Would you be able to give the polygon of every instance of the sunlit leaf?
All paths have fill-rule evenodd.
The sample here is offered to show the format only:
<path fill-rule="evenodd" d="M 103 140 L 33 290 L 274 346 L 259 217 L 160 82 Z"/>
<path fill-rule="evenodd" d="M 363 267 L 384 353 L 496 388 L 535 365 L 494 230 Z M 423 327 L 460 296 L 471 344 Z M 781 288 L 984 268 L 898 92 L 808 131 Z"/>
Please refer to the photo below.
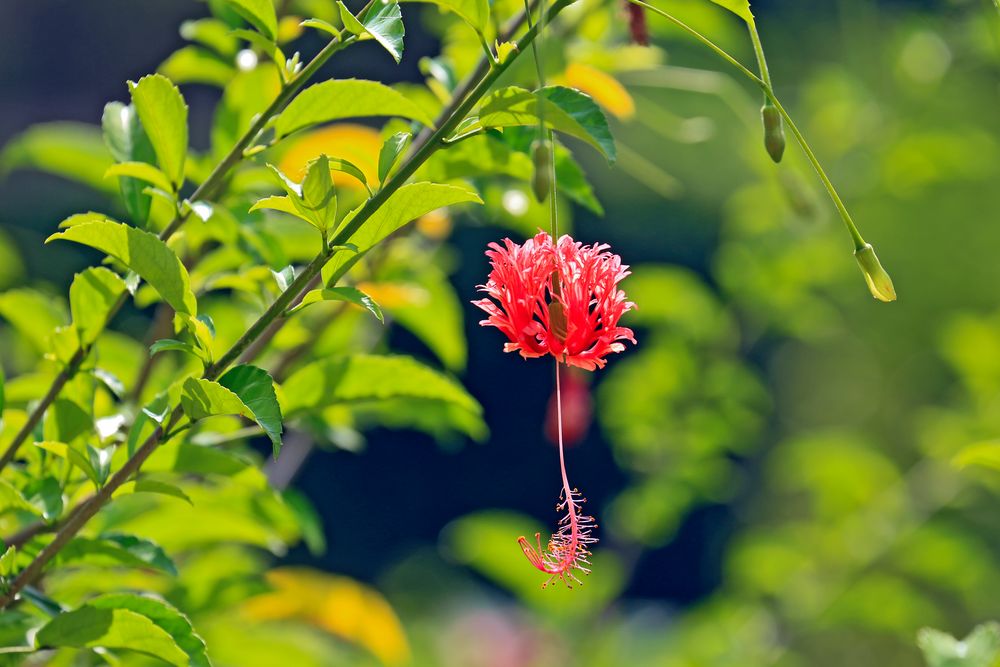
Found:
<path fill-rule="evenodd" d="M 434 122 L 423 110 L 400 93 L 378 82 L 358 79 L 326 81 L 309 87 L 297 96 L 280 115 L 275 124 L 275 131 L 279 139 L 297 130 L 321 123 L 346 118 L 380 116 L 396 116 L 418 121 L 429 126 Z"/>
<path fill-rule="evenodd" d="M 987 623 L 978 626 L 964 639 L 960 641 L 945 633 L 929 628 L 922 629 L 918 634 L 917 643 L 923 653 L 929 667 L 994 667 L 1000 659 L 1000 626 L 996 623 Z"/>
<path fill-rule="evenodd" d="M 265 370 L 248 364 L 242 364 L 232 368 L 219 379 L 219 384 L 233 392 L 251 412 L 249 416 L 257 422 L 268 436 L 272 443 L 274 456 L 277 457 L 281 447 L 282 419 L 281 411 L 276 396 L 272 378 Z"/>
<path fill-rule="evenodd" d="M 368 311 L 380 321 L 384 323 L 384 316 L 380 307 L 371 297 L 359 289 L 348 286 L 312 290 L 305 295 L 297 307 L 288 312 L 294 312 L 311 304 L 323 301 L 338 301 L 352 303 Z"/>
<path fill-rule="evenodd" d="M 80 341 L 84 344 L 91 344 L 103 331 L 109 315 L 126 289 L 124 281 L 115 272 L 103 267 L 91 267 L 76 275 L 69 289 L 70 306 L 73 323 L 79 333 Z"/>
<path fill-rule="evenodd" d="M 403 54 L 405 30 L 398 2 L 384 2 L 380 1 L 374 3 L 362 20 L 365 31 L 388 51 L 395 61 L 399 63 Z"/>
<path fill-rule="evenodd" d="M 1000 471 L 1000 441 L 991 441 L 974 444 L 967 446 L 958 452 L 953 459 L 953 463 L 960 468 L 964 468 L 970 466 L 977 466 Z"/>
<path fill-rule="evenodd" d="M 325 266 L 322 273 L 325 285 L 334 286 L 336 280 L 354 264 L 360 256 L 381 240 L 407 223 L 429 212 L 445 206 L 466 202 L 482 203 L 478 194 L 468 188 L 456 186 L 430 183 L 414 183 L 403 186 L 390 196 L 351 237 L 348 241 L 357 247 L 357 252 L 339 251 Z M 356 214 L 357 210 L 347 217 L 347 221 Z"/>
<path fill-rule="evenodd" d="M 116 534 L 105 534 L 92 538 L 79 536 L 70 541 L 60 552 L 57 560 L 58 564 L 79 561 L 96 564 L 108 564 L 144 568 L 153 568 L 174 576 L 177 574 L 176 566 L 163 549 L 152 541 L 130 535 Z"/>
<path fill-rule="evenodd" d="M 102 117 L 102 128 L 104 141 L 115 160 L 120 163 L 127 162 L 155 163 L 156 157 L 155 152 L 143 128 L 133 105 L 126 105 L 119 102 L 110 102 L 105 107 Z M 150 209 L 150 196 L 143 191 L 146 185 L 138 180 L 126 176 L 119 179 L 119 187 L 128 213 L 138 226 L 145 225 Z"/>
<path fill-rule="evenodd" d="M 184 168 L 188 145 L 188 131 L 187 124 L 188 108 L 180 92 L 172 82 L 162 75 L 155 74 L 143 77 L 137 82 L 129 82 L 129 88 L 136 111 L 155 151 L 160 168 L 177 188 L 184 182 Z M 271 0 L 260 0 L 269 4 Z"/>
<path fill-rule="evenodd" d="M 711 1 L 729 10 L 744 20 L 748 23 L 752 23 L 754 19 L 751 9 L 749 0 L 713 0 Z"/>
<path fill-rule="evenodd" d="M 303 410 L 349 401 L 369 401 L 399 397 L 410 397 L 430 399 L 453 403 L 476 414 L 481 411 L 479 405 L 458 382 L 408 357 L 401 356 L 353 355 L 348 357 L 330 358 L 311 363 L 294 373 L 282 386 L 285 398 L 284 411 L 289 414 Z"/>
<path fill-rule="evenodd" d="M 490 6 L 488 0 L 405 0 L 409 1 L 428 2 L 438 5 L 441 9 L 455 13 L 478 32 L 484 33 L 489 25 L 490 13 Z"/>
<path fill-rule="evenodd" d="M 383 145 L 379 155 L 378 172 L 379 181 L 384 182 L 389 173 L 409 143 L 412 136 L 409 132 L 399 132 L 389 137 Z"/>
<path fill-rule="evenodd" d="M 164 300 L 180 313 L 195 315 L 197 311 L 197 303 L 191 288 L 187 271 L 175 253 L 162 241 L 152 234 L 111 220 L 95 214 L 90 221 L 75 225 L 48 238 L 46 242 L 59 239 L 72 241 L 93 247 L 119 260 L 140 276 L 156 290 Z"/>
<path fill-rule="evenodd" d="M 59 301 L 30 288 L 19 288 L 0 293 L 0 316 L 24 336 L 27 341 L 41 351 L 45 351 L 47 347 L 46 340 L 54 329 L 64 324 L 66 320 L 65 312 Z"/>
<path fill-rule="evenodd" d="M 56 122 L 35 125 L 9 142 L 0 154 L 0 174 L 19 168 L 31 168 L 55 174 L 87 185 L 103 192 L 115 192 L 115 184 L 104 180 L 104 174 L 113 161 L 102 139 L 100 131 L 91 125 L 67 122 Z"/>
<path fill-rule="evenodd" d="M 234 66 L 205 49 L 194 46 L 186 46 L 173 52 L 156 70 L 177 84 L 198 83 L 212 85 L 222 88 L 231 80 L 235 72 Z"/>
<path fill-rule="evenodd" d="M 84 605 L 74 610 L 60 614 L 39 630 L 35 640 L 38 648 L 56 648 L 60 647 L 121 649 L 135 651 L 155 657 L 178 667 L 184 667 L 190 664 L 189 656 L 181 650 L 170 634 L 144 615 L 125 609 L 108 609 Z"/>
<path fill-rule="evenodd" d="M 544 106 L 545 124 L 555 130 L 583 140 L 598 150 L 613 164 L 616 157 L 615 144 L 603 112 L 593 99 L 580 91 L 560 86 L 550 86 L 534 92 L 513 86 L 495 92 L 485 99 L 479 113 L 479 123 L 484 127 L 537 126 L 540 122 L 538 114 L 540 104 Z"/>
<path fill-rule="evenodd" d="M 226 0 L 228 5 L 272 42 L 276 40 L 278 26 L 276 14 L 272 0 Z"/>

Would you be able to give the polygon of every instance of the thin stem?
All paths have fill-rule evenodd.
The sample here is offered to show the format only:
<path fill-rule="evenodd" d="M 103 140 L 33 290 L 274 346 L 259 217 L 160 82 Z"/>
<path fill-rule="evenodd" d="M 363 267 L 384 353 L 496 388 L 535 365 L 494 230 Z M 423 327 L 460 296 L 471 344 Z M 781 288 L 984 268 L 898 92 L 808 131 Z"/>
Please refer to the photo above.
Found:
<path fill-rule="evenodd" d="M 15 435 L 11 443 L 0 457 L 0 471 L 13 460 L 20 446 L 36 428 L 48 406 L 53 402 L 67 382 L 73 377 L 85 358 L 87 352 L 81 347 L 76 351 L 67 364 L 57 375 L 49 389 L 37 406 L 32 410 L 23 426 Z"/>
<path fill-rule="evenodd" d="M 273 116 L 280 112 L 289 101 L 332 55 L 354 42 L 358 38 L 351 36 L 343 40 L 334 38 L 292 79 L 284 86 L 275 99 L 262 113 L 193 193 L 189 200 L 195 201 L 213 196 L 217 188 L 221 187 L 229 171 L 242 159 L 244 151 L 260 133 Z M 67 382 L 73 377 L 86 356 L 87 351 L 81 346 L 74 354 L 69 364 L 59 372 L 49 390 L 29 415 L 24 427 L 17 433 L 0 458 L 0 472 L 14 459 L 18 451 Z M 159 235 L 160 240 L 166 241 L 183 225 L 190 215 L 190 208 L 178 213 Z M 106 324 L 121 310 L 129 297 L 126 290 L 110 308 Z"/>
<path fill-rule="evenodd" d="M 668 13 L 640 0 L 627 0 L 633 4 L 643 7 L 669 21 L 686 32 L 718 55 L 760 86 L 766 87 L 764 81 L 747 68 L 734 57 L 696 30 Z"/>
<path fill-rule="evenodd" d="M 330 246 L 322 250 L 235 344 L 216 362 L 206 369 L 203 378 L 211 380 L 218 378 L 268 327 L 306 287 L 335 253 L 333 247 L 345 245 L 351 237 L 420 166 L 442 145 L 441 141 L 452 133 L 520 53 L 527 49 L 538 33 L 531 27 L 518 42 L 518 48 L 511 58 L 491 69 L 456 108 L 453 114 L 432 133 L 423 145 L 330 241 Z M 10 584 L 8 589 L 0 599 L 0 609 L 7 607 L 21 590 L 40 576 L 44 568 L 105 504 L 116 490 L 130 479 L 157 448 L 164 434 L 170 432 L 183 416 L 182 408 L 177 405 L 139 448 L 96 494 L 71 515 L 52 540 Z M 557 0 L 549 10 L 549 17 L 553 17 L 566 6 L 565 0 Z"/>
<path fill-rule="evenodd" d="M 751 39 L 760 72 L 760 76 L 765 86 L 773 89 L 773 86 L 761 41 L 757 29 L 755 22 L 751 20 L 746 22 Z"/>
<path fill-rule="evenodd" d="M 765 89 L 765 92 L 783 118 L 816 172 L 834 203 L 853 240 L 856 251 L 864 248 L 867 244 L 857 228 L 845 205 L 825 171 L 803 135 L 771 89 Z"/>
<path fill-rule="evenodd" d="M 627 0 L 632 3 L 647 9 L 671 22 L 705 45 L 733 66 L 745 76 L 759 86 L 777 109 L 790 129 L 827 190 L 852 238 L 856 250 L 862 249 L 866 244 L 834 186 L 801 132 L 779 101 L 771 86 L 747 68 L 723 49 L 702 34 L 668 13 L 640 0 Z"/>

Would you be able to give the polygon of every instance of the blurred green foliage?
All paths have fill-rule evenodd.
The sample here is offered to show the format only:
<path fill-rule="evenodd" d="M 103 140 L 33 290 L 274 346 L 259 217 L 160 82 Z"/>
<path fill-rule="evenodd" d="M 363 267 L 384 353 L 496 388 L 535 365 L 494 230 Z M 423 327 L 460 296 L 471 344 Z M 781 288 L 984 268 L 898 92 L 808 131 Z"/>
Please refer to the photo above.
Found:
<path fill-rule="evenodd" d="M 275 560 L 301 539 L 322 550 L 316 516 L 295 492 L 274 490 L 248 440 L 260 434 L 234 417 L 211 417 L 191 439 L 164 445 L 144 469 L 152 486 L 118 496 L 45 580 L 44 595 L 0 616 L 1 664 L 11 664 L 27 631 L 39 627 L 49 601 L 76 609 L 98 594 L 125 590 L 152 592 L 189 617 L 216 665 L 418 665 L 520 667 L 548 665 L 702 667 L 914 665 L 980 667 L 997 664 L 997 627 L 983 624 L 961 642 L 928 626 L 959 636 L 1000 614 L 1000 546 L 996 528 L 1000 431 L 999 234 L 992 225 L 1000 208 L 1000 86 L 1000 22 L 986 2 L 954 1 L 931 9 L 848 0 L 831 7 L 756 11 L 777 88 L 892 273 L 901 299 L 890 305 L 875 303 L 864 288 L 839 222 L 798 148 L 791 143 L 778 167 L 761 147 L 758 93 L 672 27 L 648 17 L 655 47 L 630 47 L 620 7 L 585 0 L 568 9 L 542 47 L 551 78 L 570 77 L 569 63 L 583 64 L 618 80 L 636 111 L 614 115 L 624 93 L 606 86 L 588 90 L 608 111 L 620 158 L 614 170 L 570 140 L 590 183 L 567 157 L 560 214 L 581 239 L 609 241 L 634 265 L 624 288 L 640 308 L 629 316 L 641 342 L 596 379 L 597 420 L 626 483 L 605 505 L 591 508 L 601 526 L 593 573 L 581 590 L 546 590 L 516 549 L 515 536 L 546 531 L 536 521 L 506 509 L 475 512 L 443 528 L 439 545 L 403 553 L 372 588 L 337 575 L 274 569 Z M 454 265 L 451 225 L 496 225 L 517 236 L 548 226 L 546 208 L 532 199 L 527 148 L 505 131 L 506 143 L 485 134 L 438 155 L 421 172 L 430 180 L 470 182 L 481 192 L 485 210 L 444 212 L 365 257 L 352 275 L 392 318 L 426 346 L 426 377 L 448 400 L 403 388 L 352 406 L 336 394 L 347 371 L 313 359 L 390 347 L 373 317 L 323 301 L 288 323 L 262 354 L 264 365 L 318 389 L 309 372 L 337 376 L 321 397 L 302 390 L 278 399 L 310 402 L 294 428 L 309 445 L 355 449 L 369 426 L 417 428 L 446 441 L 487 434 L 477 404 L 445 373 L 462 371 L 467 359 L 461 303 L 447 278 Z M 305 224 L 261 213 L 241 219 L 266 176 L 253 166 L 237 174 L 229 207 L 215 207 L 207 226 L 190 225 L 173 248 L 204 257 L 190 272 L 201 310 L 214 322 L 213 354 L 226 350 L 277 291 L 275 270 L 310 259 L 318 242 Z M 3 535 L 82 497 L 62 496 L 56 476 L 83 455 L 89 416 L 116 418 L 106 377 L 139 391 L 142 405 L 196 366 L 191 358 L 171 354 L 152 367 L 144 388 L 138 381 L 146 346 L 110 331 L 96 345 L 100 366 L 74 382 L 38 437 L 75 447 L 58 469 L 44 448 L 33 448 L 22 471 L 1 487 Z M 67 304 L 46 285 L 31 285 L 12 240 L 0 235 L 0 287 L 0 314 L 6 401 L 1 442 L 7 442 L 55 374 L 45 337 L 68 320 Z M 737 524 L 720 549 L 723 581 L 708 597 L 682 609 L 627 593 L 647 553 L 668 548 L 690 514 L 709 505 L 727 505 Z M 203 24 L 185 24 L 196 45 L 162 66 L 174 80 L 224 86 L 210 156 L 192 156 L 186 169 L 201 178 L 268 100 L 276 75 L 264 67 L 234 72 L 235 38 Z M 115 194 L 98 128 L 61 124 L 31 129 L 4 148 L 2 167 L 43 169 Z M 444 48 L 413 100 L 436 112 L 434 92 L 463 79 L 481 54 L 474 32 L 432 8 L 420 15 Z M 670 10 L 750 63 L 753 54 L 739 19 L 702 0 L 675 0 Z M 110 655 L 61 650 L 28 659 L 55 665 L 102 664 Z M 332 2 L 298 0 L 291 11 L 336 22 Z M 376 131 L 350 127 L 354 146 L 400 132 L 397 120 Z M 38 550 L 37 539 L 0 561 L 0 577 Z M 530 86 L 535 74 L 525 57 L 504 81 Z M 354 207 L 364 194 L 338 182 L 340 206 Z M 154 196 L 149 225 L 162 229 L 170 214 Z M 110 664 L 153 664 L 150 656 L 124 652 Z M 151 425 L 137 416 L 130 445 Z M 98 453 L 77 466 L 97 475 Z M 655 576 L 681 580 L 699 573 L 665 571 Z M 517 3 L 497 1 L 494 13 L 513 13 Z M 114 626 L 138 622 L 118 608 Z M 140 306 L 160 298 L 139 290 Z M 149 541 L 122 545 L 125 533 Z M 251 16 L 259 2 L 237 2 Z"/>

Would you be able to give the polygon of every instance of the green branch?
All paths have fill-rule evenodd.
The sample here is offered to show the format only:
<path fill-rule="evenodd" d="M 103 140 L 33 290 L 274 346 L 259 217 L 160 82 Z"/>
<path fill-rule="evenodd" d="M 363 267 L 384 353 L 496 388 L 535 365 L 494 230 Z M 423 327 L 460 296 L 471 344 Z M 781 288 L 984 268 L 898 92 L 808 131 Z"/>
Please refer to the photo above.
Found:
<path fill-rule="evenodd" d="M 230 170 L 241 161 L 244 152 L 272 118 L 278 114 L 333 54 L 358 40 L 353 35 L 344 39 L 334 38 L 292 79 L 285 84 L 275 99 L 262 113 L 193 193 L 189 199 L 195 201 L 213 197 L 223 184 Z M 82 346 L 75 351 L 64 368 L 57 374 L 49 390 L 28 416 L 24 425 L 15 435 L 11 442 L 0 457 L 0 472 L 15 458 L 19 449 L 31 434 L 51 404 L 57 397 L 67 382 L 74 377 L 90 350 Z M 161 232 L 158 237 L 165 242 L 189 219 L 191 211 L 189 209 L 179 212 Z M 111 306 L 105 325 L 118 313 L 128 300 L 129 294 L 126 290 Z"/>

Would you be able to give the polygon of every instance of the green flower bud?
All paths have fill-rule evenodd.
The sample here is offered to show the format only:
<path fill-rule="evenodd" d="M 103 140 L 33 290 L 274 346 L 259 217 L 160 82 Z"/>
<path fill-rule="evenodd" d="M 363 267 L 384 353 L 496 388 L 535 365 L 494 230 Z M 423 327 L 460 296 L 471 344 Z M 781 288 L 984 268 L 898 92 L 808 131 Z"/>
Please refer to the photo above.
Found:
<path fill-rule="evenodd" d="M 896 300 L 896 293 L 891 278 L 883 268 L 870 244 L 865 244 L 862 248 L 855 251 L 855 257 L 862 271 L 870 291 L 874 298 L 884 302 L 890 302 Z"/>
<path fill-rule="evenodd" d="M 552 150 L 550 142 L 544 139 L 536 139 L 532 144 L 532 157 L 534 170 L 532 180 L 532 190 L 538 202 L 544 202 L 548 195 L 552 184 L 551 180 Z"/>
<path fill-rule="evenodd" d="M 764 144 L 767 152 L 771 158 L 776 163 L 780 163 L 784 152 L 786 143 L 781 114 L 776 107 L 769 103 L 762 106 L 761 113 L 764 130 Z"/>

